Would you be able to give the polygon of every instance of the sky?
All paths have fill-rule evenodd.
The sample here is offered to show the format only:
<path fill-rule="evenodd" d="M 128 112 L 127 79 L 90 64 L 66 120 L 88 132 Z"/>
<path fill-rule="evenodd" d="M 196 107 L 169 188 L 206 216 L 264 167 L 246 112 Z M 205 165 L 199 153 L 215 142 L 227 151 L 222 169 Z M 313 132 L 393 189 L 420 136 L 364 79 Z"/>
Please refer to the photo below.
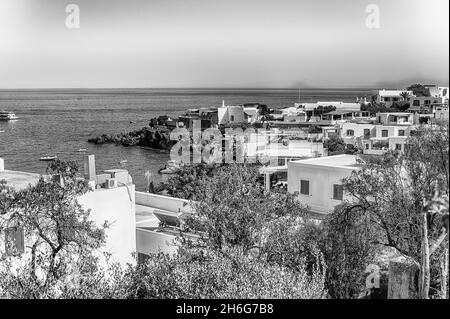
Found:
<path fill-rule="evenodd" d="M 449 81 L 449 0 L 191 0 L 0 0 L 0 89 L 17 88 L 216 88 L 289 88 L 398 87 L 417 82 L 447 86 Z M 80 29 L 66 28 L 66 5 L 77 4 L 80 10 Z M 373 3 L 379 7 L 379 28 L 369 28 L 366 23 L 369 15 L 365 7 Z"/>

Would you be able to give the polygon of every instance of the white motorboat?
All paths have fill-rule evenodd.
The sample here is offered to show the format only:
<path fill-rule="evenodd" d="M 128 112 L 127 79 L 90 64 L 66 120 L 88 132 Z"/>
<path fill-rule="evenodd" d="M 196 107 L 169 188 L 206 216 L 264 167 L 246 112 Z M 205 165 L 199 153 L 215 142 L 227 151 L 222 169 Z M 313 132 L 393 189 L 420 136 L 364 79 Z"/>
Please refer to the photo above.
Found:
<path fill-rule="evenodd" d="M 57 159 L 57 156 L 44 156 L 39 159 L 41 161 L 53 161 Z"/>
<path fill-rule="evenodd" d="M 17 120 L 18 118 L 14 113 L 6 111 L 0 111 L 0 121 L 10 121 Z"/>

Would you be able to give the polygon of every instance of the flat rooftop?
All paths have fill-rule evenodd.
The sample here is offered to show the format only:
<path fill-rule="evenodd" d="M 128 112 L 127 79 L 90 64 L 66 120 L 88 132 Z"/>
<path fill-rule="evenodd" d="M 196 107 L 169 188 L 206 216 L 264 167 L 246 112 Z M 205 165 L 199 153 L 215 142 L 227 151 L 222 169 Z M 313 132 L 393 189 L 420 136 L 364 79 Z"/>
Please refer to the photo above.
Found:
<path fill-rule="evenodd" d="M 316 166 L 327 167 L 338 168 L 355 169 L 359 169 L 360 165 L 357 162 L 357 157 L 354 155 L 343 154 L 341 155 L 327 156 L 309 159 L 293 161 L 289 162 L 288 165 L 301 165 Z"/>
<path fill-rule="evenodd" d="M 37 183 L 40 177 L 40 175 L 39 174 L 31 173 L 16 171 L 4 170 L 6 171 L 0 172 L 0 180 L 5 180 L 7 183 L 7 185 L 12 187 L 17 190 L 20 190 L 26 188 L 29 184 L 33 185 Z"/>

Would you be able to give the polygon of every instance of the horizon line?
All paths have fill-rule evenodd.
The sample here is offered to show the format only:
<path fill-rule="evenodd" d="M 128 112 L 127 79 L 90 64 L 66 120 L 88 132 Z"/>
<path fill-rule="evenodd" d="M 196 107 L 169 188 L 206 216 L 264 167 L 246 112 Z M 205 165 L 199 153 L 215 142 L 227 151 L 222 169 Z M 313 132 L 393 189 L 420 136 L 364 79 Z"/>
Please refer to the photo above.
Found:
<path fill-rule="evenodd" d="M 369 89 L 402 89 L 404 88 L 389 86 L 357 86 L 335 87 L 261 87 L 230 87 L 224 86 L 226 87 L 29 87 L 21 88 L 17 87 L 9 88 L 0 88 L 0 91 L 21 91 L 44 90 L 315 90 L 330 89 L 334 90 L 347 89 L 356 89 L 360 90 Z M 432 84 L 438 86 L 450 86 L 447 84 Z M 423 85 L 431 85 L 427 82 L 423 82 Z M 412 83 L 409 85 L 418 84 L 420 83 Z"/>

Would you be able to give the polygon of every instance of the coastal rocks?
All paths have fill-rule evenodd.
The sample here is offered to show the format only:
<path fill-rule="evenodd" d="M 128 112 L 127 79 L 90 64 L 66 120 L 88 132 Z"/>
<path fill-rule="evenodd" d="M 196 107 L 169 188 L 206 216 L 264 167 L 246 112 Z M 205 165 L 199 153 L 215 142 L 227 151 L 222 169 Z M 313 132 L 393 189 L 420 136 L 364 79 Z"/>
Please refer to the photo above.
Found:
<path fill-rule="evenodd" d="M 168 129 L 160 128 L 155 128 L 145 127 L 141 129 L 127 133 L 120 133 L 116 135 L 103 134 L 99 136 L 92 138 L 88 139 L 89 143 L 97 144 L 114 143 L 118 145 L 129 146 L 138 146 L 149 147 L 157 149 L 170 149 L 176 142 L 170 140 L 170 132 Z"/>

